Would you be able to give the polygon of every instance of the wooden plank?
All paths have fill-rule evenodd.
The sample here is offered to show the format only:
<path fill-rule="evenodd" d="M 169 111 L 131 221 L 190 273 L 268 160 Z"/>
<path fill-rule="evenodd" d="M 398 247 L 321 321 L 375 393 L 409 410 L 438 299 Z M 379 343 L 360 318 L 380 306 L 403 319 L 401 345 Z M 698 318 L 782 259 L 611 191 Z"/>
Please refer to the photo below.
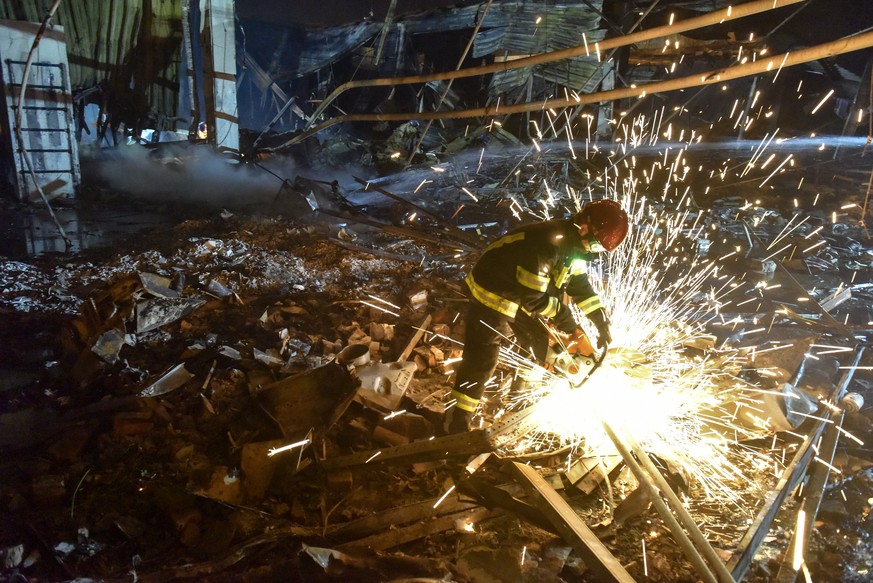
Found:
<path fill-rule="evenodd" d="M 326 536 L 333 540 L 343 540 L 348 541 L 358 539 L 394 527 L 412 522 L 473 509 L 480 506 L 474 502 L 462 501 L 458 495 L 453 493 L 439 503 L 439 497 L 412 504 L 397 507 L 349 522 L 332 525 L 327 529 Z"/>
<path fill-rule="evenodd" d="M 454 529 L 457 521 L 462 521 L 474 524 L 490 517 L 495 513 L 486 509 L 479 508 L 471 510 L 467 510 L 439 517 L 409 526 L 391 530 L 338 546 L 337 548 L 344 551 L 354 548 L 369 548 L 375 550 L 385 550 L 434 534 Z"/>
<path fill-rule="evenodd" d="M 574 463 L 565 474 L 569 482 L 584 493 L 589 494 L 620 464 L 622 460 L 621 456 L 614 455 L 610 456 L 583 458 Z"/>
<path fill-rule="evenodd" d="M 407 345 L 397 358 L 397 362 L 405 362 L 409 357 L 416 346 L 426 332 L 428 327 L 430 324 L 432 319 L 432 315 L 428 314 L 418 327 Z"/>
<path fill-rule="evenodd" d="M 553 489 L 546 482 L 532 467 L 516 462 L 512 462 L 512 469 L 538 508 L 560 532 L 562 537 L 578 552 L 600 582 L 634 582 L 631 576 L 562 497 Z"/>
<path fill-rule="evenodd" d="M 398 464 L 445 459 L 450 457 L 476 455 L 485 452 L 493 451 L 496 447 L 492 442 L 488 431 L 480 429 L 451 435 L 413 442 L 409 444 L 356 453 L 338 457 L 325 459 L 320 462 L 323 467 L 328 470 L 367 465 L 385 464 L 389 463 Z"/>
<path fill-rule="evenodd" d="M 481 505 L 487 508 L 499 508 L 505 510 L 521 519 L 542 529 L 560 536 L 558 531 L 539 510 L 526 502 L 516 498 L 514 490 L 522 490 L 517 484 L 500 487 L 491 484 L 480 478 L 470 477 L 459 480 L 457 484 L 458 491 L 469 496 L 473 499 L 478 500 Z"/>

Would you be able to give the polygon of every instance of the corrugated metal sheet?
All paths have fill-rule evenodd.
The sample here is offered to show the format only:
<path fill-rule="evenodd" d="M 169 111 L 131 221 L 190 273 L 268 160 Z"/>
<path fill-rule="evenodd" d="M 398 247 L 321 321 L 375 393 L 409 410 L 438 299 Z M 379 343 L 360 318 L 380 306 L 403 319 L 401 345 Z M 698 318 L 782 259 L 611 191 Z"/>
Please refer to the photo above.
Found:
<path fill-rule="evenodd" d="M 563 60 L 535 67 L 532 74 L 545 81 L 570 87 L 578 91 L 593 91 L 599 81 L 599 64 L 596 59 L 594 43 L 605 38 L 605 31 L 598 28 L 600 16 L 592 7 L 599 11 L 602 7 L 602 0 L 591 0 L 591 6 L 559 4 L 545 6 L 541 4 L 522 2 L 501 4 L 498 11 L 501 17 L 508 20 L 508 24 L 480 32 L 475 39 L 474 55 L 478 57 L 495 53 L 507 56 L 524 56 L 544 53 L 580 45 L 587 41 L 591 47 L 592 55 Z M 505 92 L 524 83 L 528 76 L 512 71 L 494 75 L 489 89 L 493 93 Z"/>
<path fill-rule="evenodd" d="M 145 96 L 145 102 L 136 105 L 147 112 L 151 108 L 165 115 L 172 116 L 176 114 L 178 99 L 178 81 L 181 39 L 181 0 L 67 0 L 61 3 L 52 23 L 63 25 L 66 35 L 73 91 L 93 87 L 105 79 L 113 92 Z M 0 19 L 21 20 L 40 23 L 52 2 L 48 0 L 0 0 Z"/>
<path fill-rule="evenodd" d="M 524 85 L 532 75 L 532 70 L 529 68 L 520 68 L 511 70 L 500 72 L 493 75 L 489 85 L 489 93 L 494 96 L 506 93 Z"/>
<path fill-rule="evenodd" d="M 501 26 L 480 31 L 476 37 L 472 51 L 473 58 L 479 58 L 499 52 L 505 45 L 505 38 L 511 28 L 508 26 Z"/>
<path fill-rule="evenodd" d="M 502 49 L 511 54 L 536 54 L 583 44 L 583 32 L 590 41 L 591 33 L 597 30 L 600 16 L 585 5 L 566 6 L 560 5 L 546 7 L 538 4 L 518 3 L 510 19 L 511 23 L 507 32 Z M 601 6 L 601 0 L 593 0 L 592 5 L 599 10 Z"/>
<path fill-rule="evenodd" d="M 497 27 L 510 26 L 516 23 L 516 19 L 533 17 L 532 23 L 538 14 L 544 16 L 548 13 L 562 13 L 569 9 L 580 10 L 599 20 L 594 10 L 579 0 L 575 2 L 556 2 L 549 0 L 526 0 L 508 1 L 494 2 L 488 10 L 481 26 L 483 30 Z M 484 8 L 484 3 L 447 10 L 442 9 L 423 13 L 418 15 L 404 17 L 403 21 L 406 23 L 410 34 L 468 29 L 474 28 Z M 590 5 L 600 10 L 603 0 L 589 0 Z"/>
<path fill-rule="evenodd" d="M 364 23 L 359 25 L 333 28 L 325 31 L 320 31 L 316 34 L 307 34 L 304 40 L 303 46 L 299 56 L 299 67 L 296 72 L 296 76 L 303 76 L 333 63 L 345 56 L 350 52 L 360 46 L 380 32 L 382 27 L 381 23 Z"/>

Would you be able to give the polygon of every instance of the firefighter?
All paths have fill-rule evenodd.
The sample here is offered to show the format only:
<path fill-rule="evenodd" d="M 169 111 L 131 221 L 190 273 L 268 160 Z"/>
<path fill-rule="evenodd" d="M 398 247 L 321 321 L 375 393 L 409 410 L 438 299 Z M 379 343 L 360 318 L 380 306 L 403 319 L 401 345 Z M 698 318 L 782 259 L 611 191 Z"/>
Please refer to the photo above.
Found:
<path fill-rule="evenodd" d="M 597 347 L 604 348 L 611 340 L 608 315 L 588 279 L 585 265 L 601 253 L 613 251 L 626 237 L 629 227 L 628 216 L 619 203 L 610 199 L 590 202 L 570 219 L 558 219 L 525 225 L 509 232 L 488 246 L 466 278 L 470 300 L 467 316 L 463 358 L 458 367 L 452 397 L 456 403 L 447 410 L 445 430 L 451 434 L 467 430 L 488 382 L 496 367 L 502 338 L 514 335 L 516 344 L 542 363 L 547 353 L 549 334 L 544 324 L 547 320 L 559 331 L 579 338 L 583 336 L 568 305 L 562 303 L 566 293 L 598 330 Z"/>

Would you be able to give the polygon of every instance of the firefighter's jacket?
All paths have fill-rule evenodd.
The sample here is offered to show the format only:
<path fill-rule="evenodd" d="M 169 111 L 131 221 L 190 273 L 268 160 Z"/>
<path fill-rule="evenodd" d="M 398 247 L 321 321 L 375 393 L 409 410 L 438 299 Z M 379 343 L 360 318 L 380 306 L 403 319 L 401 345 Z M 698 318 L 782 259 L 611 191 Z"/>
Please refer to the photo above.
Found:
<path fill-rule="evenodd" d="M 577 327 L 570 310 L 561 300 L 565 291 L 586 315 L 604 306 L 589 282 L 585 264 L 595 258 L 596 254 L 586 253 L 578 228 L 569 220 L 556 219 L 522 226 L 506 234 L 487 247 L 466 280 L 473 299 L 512 320 L 520 310 L 550 318 L 560 331 L 570 333 Z"/>

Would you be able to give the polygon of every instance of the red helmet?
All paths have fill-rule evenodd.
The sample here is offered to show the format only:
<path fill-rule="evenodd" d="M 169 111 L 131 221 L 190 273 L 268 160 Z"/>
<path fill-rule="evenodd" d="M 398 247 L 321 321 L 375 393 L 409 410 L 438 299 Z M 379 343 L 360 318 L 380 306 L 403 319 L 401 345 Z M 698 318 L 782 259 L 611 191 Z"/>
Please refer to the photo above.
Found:
<path fill-rule="evenodd" d="M 620 245 L 627 235 L 629 230 L 629 220 L 627 214 L 618 202 L 604 199 L 591 202 L 584 207 L 576 216 L 577 224 L 587 223 L 591 228 L 594 236 L 607 251 L 611 252 Z"/>

